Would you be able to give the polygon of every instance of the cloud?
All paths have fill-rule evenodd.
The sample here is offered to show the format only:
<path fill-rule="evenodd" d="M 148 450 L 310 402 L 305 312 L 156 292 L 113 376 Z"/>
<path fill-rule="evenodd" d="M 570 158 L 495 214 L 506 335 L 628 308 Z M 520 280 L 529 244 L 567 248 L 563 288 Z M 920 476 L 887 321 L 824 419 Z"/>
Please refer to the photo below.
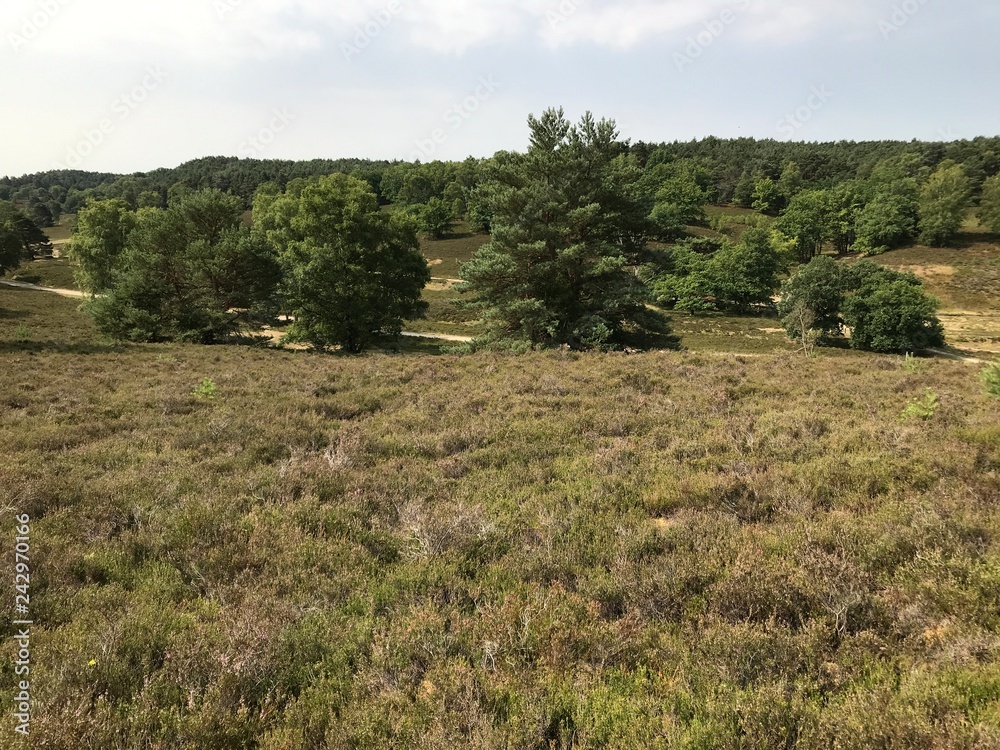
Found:
<path fill-rule="evenodd" d="M 333 3 L 323 0 L 101 0 L 13 0 L 0 17 L 0 26 L 14 33 L 41 8 L 58 6 L 58 10 L 26 47 L 43 54 L 111 60 L 140 54 L 149 59 L 235 64 L 246 59 L 294 58 L 346 42 L 366 27 L 390 31 L 408 46 L 439 55 L 460 55 L 475 48 L 519 38 L 535 40 L 551 48 L 591 44 L 623 51 L 654 40 L 681 37 L 728 10 L 739 18 L 739 33 L 756 40 L 793 41 L 842 24 L 874 24 L 873 9 L 862 0 L 544 0 L 355 0 Z"/>

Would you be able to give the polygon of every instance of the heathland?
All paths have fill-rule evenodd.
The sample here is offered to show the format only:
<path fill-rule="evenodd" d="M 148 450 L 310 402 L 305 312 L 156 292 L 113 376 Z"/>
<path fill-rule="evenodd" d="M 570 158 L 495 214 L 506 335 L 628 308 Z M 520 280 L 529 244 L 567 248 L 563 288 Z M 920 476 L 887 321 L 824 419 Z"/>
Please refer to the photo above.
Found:
<path fill-rule="evenodd" d="M 0 478 L 7 506 L 32 515 L 34 743 L 51 748 L 588 747 L 697 747 L 988 748 L 1000 741 L 1000 546 L 1000 432 L 997 402 L 984 394 L 974 365 L 831 350 L 807 359 L 762 319 L 674 317 L 688 352 L 442 355 L 432 342 L 353 358 L 230 346 L 117 345 L 100 338 L 76 301 L 41 292 L 0 288 L 0 346 L 5 384 L 0 405 Z M 956 273 L 927 274 L 966 307 L 977 292 Z M 448 275 L 460 240 L 425 247 Z M 13 697 L 12 643 L 3 644 L 3 701 Z M 902 412 L 931 392 L 938 406 L 907 419 Z M 899 256 L 905 265 L 928 265 L 915 248 Z"/>
<path fill-rule="evenodd" d="M 425 317 L 398 321 L 405 332 L 453 339 L 374 337 L 363 355 L 280 346 L 289 321 L 273 307 L 267 335 L 216 346 L 112 340 L 76 298 L 0 283 L 0 491 L 10 550 L 15 516 L 30 516 L 31 746 L 54 748 L 176 748 L 290 750 L 330 748 L 788 748 L 985 750 L 1000 747 L 1000 373 L 983 367 L 1000 352 L 999 162 L 992 140 L 946 144 L 780 144 L 709 140 L 695 144 L 636 145 L 608 168 L 609 177 L 637 176 L 648 203 L 634 226 L 656 226 L 647 266 L 623 266 L 606 243 L 590 246 L 592 225 L 613 238 L 595 205 L 582 200 L 553 236 L 560 262 L 585 245 L 604 253 L 596 267 L 647 278 L 654 293 L 630 312 L 667 314 L 675 348 L 625 346 L 602 323 L 559 338 L 535 325 L 533 346 L 455 348 L 455 341 L 489 332 L 482 310 L 463 306 L 462 276 L 489 277 L 490 263 L 516 277 L 515 253 L 532 265 L 529 242 L 507 242 L 521 230 L 502 214 L 505 194 L 560 203 L 520 183 L 520 157 L 497 155 L 513 191 L 481 187 L 497 164 L 262 163 L 213 160 L 134 177 L 69 173 L 0 180 L 0 245 L 11 263 L 50 251 L 36 224 L 47 224 L 54 256 L 22 262 L 6 279 L 71 290 L 82 276 L 63 252 L 79 208 L 98 261 L 112 232 L 97 232 L 98 204 L 163 245 L 158 256 L 132 237 L 111 255 L 107 288 L 131 312 L 178 311 L 177 299 L 218 302 L 210 291 L 173 299 L 138 273 L 150 257 L 170 268 L 172 231 L 213 201 L 237 217 L 229 245 L 211 232 L 179 249 L 187 260 L 251 257 L 225 252 L 257 247 L 244 211 L 263 181 L 271 231 L 286 232 L 282 273 L 303 275 L 294 256 L 338 248 L 338 238 L 293 237 L 281 220 L 310 185 L 292 178 L 352 169 L 358 181 L 332 180 L 369 204 L 365 226 L 385 229 L 380 213 L 406 213 L 423 228 L 419 249 L 429 268 Z M 846 274 L 863 256 L 910 275 L 888 285 L 905 295 L 918 278 L 937 300 L 951 359 L 854 351 L 845 337 L 789 339 L 771 298 L 797 263 Z M 14 639 L 0 642 L 0 703 L 10 707 L 19 689 Z M 749 252 L 788 264 L 756 276 Z M 14 555 L 2 555 L 0 577 L 14 582 Z M 492 249 L 484 225 L 506 220 Z M 520 301 L 493 288 L 507 315 Z M 224 334 L 231 306 L 211 311 Z M 0 746 L 17 747 L 9 731 L 0 731 Z"/>

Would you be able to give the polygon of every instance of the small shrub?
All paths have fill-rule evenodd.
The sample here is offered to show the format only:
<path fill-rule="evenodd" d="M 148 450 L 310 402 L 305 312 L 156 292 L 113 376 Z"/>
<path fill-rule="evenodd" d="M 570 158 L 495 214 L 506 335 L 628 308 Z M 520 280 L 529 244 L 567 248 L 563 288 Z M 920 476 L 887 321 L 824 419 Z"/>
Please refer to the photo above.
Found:
<path fill-rule="evenodd" d="M 214 400 L 217 396 L 217 385 L 210 379 L 206 378 L 197 386 L 192 390 L 192 395 L 196 398 L 207 400 Z"/>
<path fill-rule="evenodd" d="M 923 397 L 914 399 L 906 408 L 903 413 L 904 419 L 920 419 L 925 421 L 933 417 L 940 407 L 939 396 L 928 388 Z"/>
<path fill-rule="evenodd" d="M 922 368 L 918 359 L 911 353 L 907 353 L 902 366 L 904 371 L 911 375 L 915 375 L 919 374 Z"/>
<path fill-rule="evenodd" d="M 982 371 L 980 376 L 985 386 L 987 393 L 994 397 L 1000 398 L 1000 364 L 995 363 L 988 366 Z"/>

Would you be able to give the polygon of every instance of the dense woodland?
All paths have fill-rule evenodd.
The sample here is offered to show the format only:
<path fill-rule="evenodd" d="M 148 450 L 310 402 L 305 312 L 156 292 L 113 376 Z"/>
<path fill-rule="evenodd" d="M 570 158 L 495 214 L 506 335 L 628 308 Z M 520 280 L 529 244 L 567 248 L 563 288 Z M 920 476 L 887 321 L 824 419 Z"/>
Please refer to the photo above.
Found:
<path fill-rule="evenodd" d="M 128 175 L 74 171 L 55 171 L 0 179 L 0 200 L 11 200 L 25 205 L 32 212 L 42 205 L 56 217 L 62 213 L 75 213 L 88 199 L 123 198 L 133 205 L 166 205 L 171 188 L 178 184 L 192 190 L 214 188 L 240 196 L 248 209 L 258 188 L 269 181 L 284 187 L 290 180 L 339 172 L 366 178 L 383 203 L 408 202 L 421 203 L 432 197 L 445 198 L 450 185 L 452 197 L 456 192 L 453 182 L 465 189 L 475 186 L 488 159 L 470 159 L 460 163 L 425 164 L 354 159 L 318 160 L 302 162 L 211 157 L 192 161 L 178 167 Z M 778 181 L 790 161 L 798 166 L 804 188 L 827 188 L 849 180 L 870 178 L 878 165 L 887 160 L 902 160 L 914 176 L 929 174 L 944 161 L 960 162 L 976 194 L 987 178 L 1000 172 L 1000 137 L 985 137 L 947 143 L 883 141 L 865 142 L 808 143 L 747 139 L 709 138 L 687 142 L 623 144 L 623 149 L 643 168 L 666 161 L 682 163 L 695 175 L 709 202 L 726 203 L 737 199 L 741 180 L 767 178 Z M 404 191 L 407 176 L 416 171 L 422 178 L 410 177 L 410 186 Z"/>

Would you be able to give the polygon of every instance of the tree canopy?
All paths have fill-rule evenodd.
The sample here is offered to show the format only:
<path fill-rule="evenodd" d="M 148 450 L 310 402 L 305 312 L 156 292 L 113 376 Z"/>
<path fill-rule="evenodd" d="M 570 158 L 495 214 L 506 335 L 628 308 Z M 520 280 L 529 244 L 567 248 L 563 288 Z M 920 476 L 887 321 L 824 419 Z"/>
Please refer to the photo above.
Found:
<path fill-rule="evenodd" d="M 645 258 L 649 227 L 638 184 L 641 173 L 634 161 L 627 156 L 613 120 L 596 120 L 589 112 L 574 126 L 565 117 L 562 109 L 552 109 L 529 119 L 530 145 L 526 154 L 507 153 L 496 156 L 478 196 L 491 214 L 492 239 L 461 269 L 466 282 L 460 289 L 472 295 L 471 305 L 481 312 L 488 331 L 476 345 L 517 349 L 566 345 L 576 349 L 609 349 L 624 346 L 634 334 L 667 334 L 665 318 L 647 307 L 648 291 L 632 269 Z"/>
<path fill-rule="evenodd" d="M 285 193 L 261 191 L 254 202 L 254 226 L 275 246 L 283 273 L 281 289 L 287 311 L 294 319 L 289 339 L 303 341 L 320 350 L 338 346 L 356 353 L 380 338 L 399 336 L 403 320 L 420 316 L 427 307 L 420 294 L 430 278 L 428 266 L 420 251 L 413 222 L 403 215 L 382 213 L 370 185 L 356 178 L 338 174 L 290 183 Z"/>

